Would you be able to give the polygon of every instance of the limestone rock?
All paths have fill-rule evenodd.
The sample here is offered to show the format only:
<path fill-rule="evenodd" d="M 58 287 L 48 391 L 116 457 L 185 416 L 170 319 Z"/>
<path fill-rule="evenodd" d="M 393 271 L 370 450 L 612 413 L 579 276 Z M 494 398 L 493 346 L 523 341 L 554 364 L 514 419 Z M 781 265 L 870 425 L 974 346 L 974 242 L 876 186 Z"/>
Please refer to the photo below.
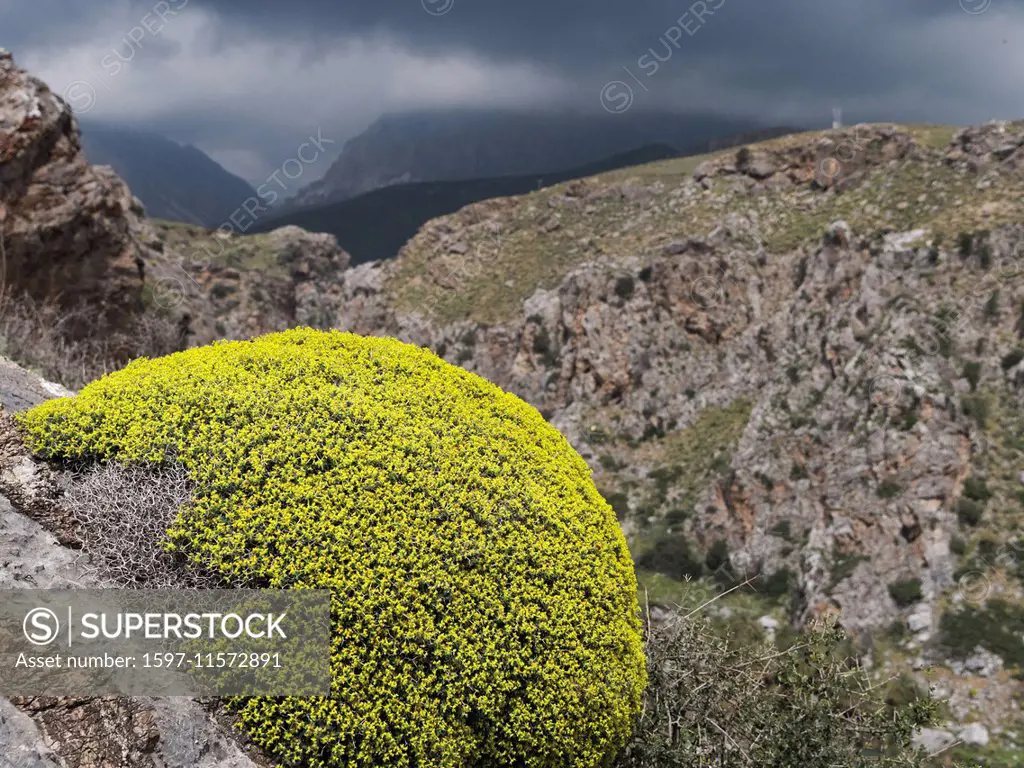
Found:
<path fill-rule="evenodd" d="M 127 186 L 109 168 L 89 166 L 81 150 L 77 122 L 67 104 L 40 81 L 17 67 L 10 52 L 0 52 L 0 243 L 3 247 L 7 284 L 14 293 L 28 293 L 34 300 L 53 300 L 72 308 L 84 303 L 97 310 L 111 327 L 119 327 L 141 309 L 143 279 L 144 247 L 133 234 L 131 221 L 143 212 Z"/>
<path fill-rule="evenodd" d="M 958 734 L 960 739 L 969 744 L 973 744 L 983 746 L 989 744 L 990 736 L 988 729 L 983 725 L 979 723 L 971 723 L 960 730 Z"/>

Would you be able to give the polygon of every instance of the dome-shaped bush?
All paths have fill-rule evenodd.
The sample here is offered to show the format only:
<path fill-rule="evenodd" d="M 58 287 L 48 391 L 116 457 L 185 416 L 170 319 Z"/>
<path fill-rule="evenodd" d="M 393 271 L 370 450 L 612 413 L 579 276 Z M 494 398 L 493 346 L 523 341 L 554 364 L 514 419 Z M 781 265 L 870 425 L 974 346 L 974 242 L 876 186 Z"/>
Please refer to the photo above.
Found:
<path fill-rule="evenodd" d="M 168 537 L 193 563 L 215 569 L 230 583 L 252 583 L 273 588 L 333 588 L 331 698 L 257 698 L 236 702 L 245 728 L 269 755 L 285 763 L 315 766 L 530 766 L 605 766 L 631 733 L 646 678 L 631 559 L 612 510 L 595 489 L 586 463 L 532 406 L 422 349 L 391 340 L 299 329 L 244 342 L 224 342 L 130 365 L 84 388 L 77 397 L 46 402 L 22 417 L 31 446 L 42 455 L 87 461 L 160 462 L 173 459 L 187 468 L 197 487 L 194 503 L 183 509 Z"/>

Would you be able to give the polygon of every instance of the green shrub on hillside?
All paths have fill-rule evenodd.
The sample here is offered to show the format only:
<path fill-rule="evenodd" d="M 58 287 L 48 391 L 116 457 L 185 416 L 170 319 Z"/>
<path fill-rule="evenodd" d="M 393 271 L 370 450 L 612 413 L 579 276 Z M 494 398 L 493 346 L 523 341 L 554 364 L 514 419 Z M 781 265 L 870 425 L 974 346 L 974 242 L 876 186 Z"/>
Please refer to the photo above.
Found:
<path fill-rule="evenodd" d="M 647 642 L 650 685 L 645 694 L 645 706 L 634 736 L 615 768 L 696 768 L 701 765 L 728 768 L 921 768 L 931 763 L 923 752 L 912 747 L 914 729 L 934 723 L 939 704 L 925 691 L 884 692 L 848 655 L 849 638 L 837 627 L 823 622 L 796 636 L 793 644 L 783 651 L 770 645 L 736 644 L 713 630 L 711 621 L 703 614 L 687 616 L 672 614 L 667 620 L 649 625 Z"/>
<path fill-rule="evenodd" d="M 85 387 L 77 397 L 46 402 L 21 417 L 30 445 L 44 456 L 78 462 L 180 463 L 198 489 L 168 533 L 168 546 L 234 585 L 334 589 L 331 698 L 256 698 L 232 701 L 252 739 L 270 756 L 287 765 L 461 768 L 465 766 L 606 766 L 632 733 L 646 679 L 633 564 L 612 510 L 596 490 L 585 462 L 535 408 L 424 350 L 392 340 L 299 329 L 244 342 L 223 342 L 153 360 L 142 359 Z"/>
<path fill-rule="evenodd" d="M 923 597 L 921 580 L 917 578 L 913 578 L 894 582 L 888 585 L 888 592 L 897 605 L 901 607 L 906 607 L 920 601 Z"/>

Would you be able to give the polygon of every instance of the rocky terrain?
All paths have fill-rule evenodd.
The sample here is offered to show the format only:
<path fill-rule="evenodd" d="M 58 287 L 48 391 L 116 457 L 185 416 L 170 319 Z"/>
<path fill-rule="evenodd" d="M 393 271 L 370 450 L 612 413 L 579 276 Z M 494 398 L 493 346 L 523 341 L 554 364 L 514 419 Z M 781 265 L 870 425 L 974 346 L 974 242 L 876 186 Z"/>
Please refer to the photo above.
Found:
<path fill-rule="evenodd" d="M 0 250 L 2 294 L 25 295 L 39 303 L 51 302 L 70 313 L 88 307 L 107 331 L 133 331 L 142 317 L 159 316 L 180 329 L 182 343 L 207 343 L 215 338 L 241 336 L 303 324 L 323 325 L 332 319 L 319 313 L 315 284 L 326 275 L 334 275 L 348 266 L 348 257 L 331 236 L 310 234 L 292 226 L 241 241 L 212 234 L 214 230 L 186 224 L 153 223 L 145 217 L 143 206 L 124 182 L 107 166 L 91 166 L 82 149 L 77 121 L 68 106 L 41 81 L 16 67 L 11 54 L 0 50 Z M 244 262 L 244 274 L 236 268 Z"/>
<path fill-rule="evenodd" d="M 15 286 L 37 300 L 56 298 L 68 307 L 83 301 L 98 308 L 103 316 L 117 325 L 140 307 L 143 276 L 143 253 L 130 228 L 130 216 L 141 214 L 141 207 L 126 185 L 107 168 L 89 166 L 82 155 L 77 123 L 68 106 L 43 83 L 16 68 L 10 54 L 0 49 L 0 247 L 2 251 L 4 289 Z"/>
<path fill-rule="evenodd" d="M 785 137 L 707 156 L 664 161 L 474 205 L 426 224 L 395 260 L 352 266 L 332 238 L 292 229 L 243 238 L 180 225 L 154 225 L 139 216 L 123 183 L 77 156 L 73 117 L 44 86 L 20 73 L 0 57 L 0 170 L 10 284 L 47 298 L 72 291 L 127 312 L 170 313 L 187 324 L 186 344 L 249 336 L 299 323 L 390 336 L 425 346 L 534 403 L 586 457 L 627 533 L 651 612 L 675 604 L 694 607 L 712 593 L 754 579 L 714 608 L 743 637 L 780 636 L 825 613 L 837 613 L 865 663 L 903 682 L 893 697 L 929 684 L 945 702 L 947 726 L 921 735 L 936 750 L 949 745 L 990 765 L 1020 765 L 1024 660 L 1024 417 L 1024 120 L 965 128 L 875 125 Z M 46 729 L 40 712 L 23 703 L 1 729 Z M 75 225 L 97 237 L 88 245 L 48 249 L 45 226 L 74 242 Z M 56 391 L 38 383 L 3 398 L 7 408 Z M 83 279 L 60 282 L 41 266 L 55 263 Z M 4 492 L 17 508 L 31 506 L 8 481 Z M 46 181 L 67 170 L 63 200 Z M 23 539 L 44 534 L 10 516 Z"/>

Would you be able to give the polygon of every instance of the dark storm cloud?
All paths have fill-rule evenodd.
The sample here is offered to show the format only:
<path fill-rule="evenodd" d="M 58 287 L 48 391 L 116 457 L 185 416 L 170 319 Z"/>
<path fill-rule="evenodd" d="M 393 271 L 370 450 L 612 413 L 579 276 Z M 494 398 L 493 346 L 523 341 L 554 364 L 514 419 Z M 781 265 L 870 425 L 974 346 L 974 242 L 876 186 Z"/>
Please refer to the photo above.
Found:
<path fill-rule="evenodd" d="M 965 122 L 1020 115 L 1024 101 L 1018 74 L 1024 70 L 1024 0 L 713 0 L 678 2 L 663 0 L 361 0 L 111 0 L 87 4 L 73 0 L 0 0 L 0 43 L 45 76 L 57 90 L 79 79 L 89 80 L 97 93 L 95 117 L 159 128 L 244 165 L 240 147 L 251 153 L 248 163 L 273 170 L 274 158 L 287 151 L 292 138 L 324 124 L 344 140 L 386 110 L 448 104 L 548 105 L 563 102 L 599 111 L 603 87 L 618 80 L 632 89 L 637 108 L 669 107 L 718 111 L 775 121 L 827 121 L 832 104 L 842 104 L 849 118 Z M 108 81 L 104 61 L 114 50 L 131 57 L 116 80 Z M 164 17 L 166 30 L 138 32 L 155 14 Z"/>
<path fill-rule="evenodd" d="M 381 35 L 394 39 L 408 50 L 432 56 L 462 49 L 499 62 L 528 60 L 563 71 L 588 75 L 634 60 L 652 47 L 664 57 L 667 45 L 691 58 L 720 57 L 733 75 L 749 82 L 785 86 L 785 78 L 825 88 L 838 85 L 866 90 L 907 72 L 914 62 L 908 58 L 922 29 L 942 18 L 961 26 L 967 50 L 977 29 L 969 10 L 998 11 L 1024 8 L 1024 0 L 899 0 L 705 0 L 701 2 L 612 0 L 366 0 L 357 3 L 331 0 L 204 0 L 204 4 L 227 20 L 227 35 L 242 36 L 269 32 L 314 50 L 331 49 L 340 39 Z M 954 51 L 935 51 L 945 62 L 943 68 L 927 62 L 932 77 L 939 78 L 958 67 Z"/>

